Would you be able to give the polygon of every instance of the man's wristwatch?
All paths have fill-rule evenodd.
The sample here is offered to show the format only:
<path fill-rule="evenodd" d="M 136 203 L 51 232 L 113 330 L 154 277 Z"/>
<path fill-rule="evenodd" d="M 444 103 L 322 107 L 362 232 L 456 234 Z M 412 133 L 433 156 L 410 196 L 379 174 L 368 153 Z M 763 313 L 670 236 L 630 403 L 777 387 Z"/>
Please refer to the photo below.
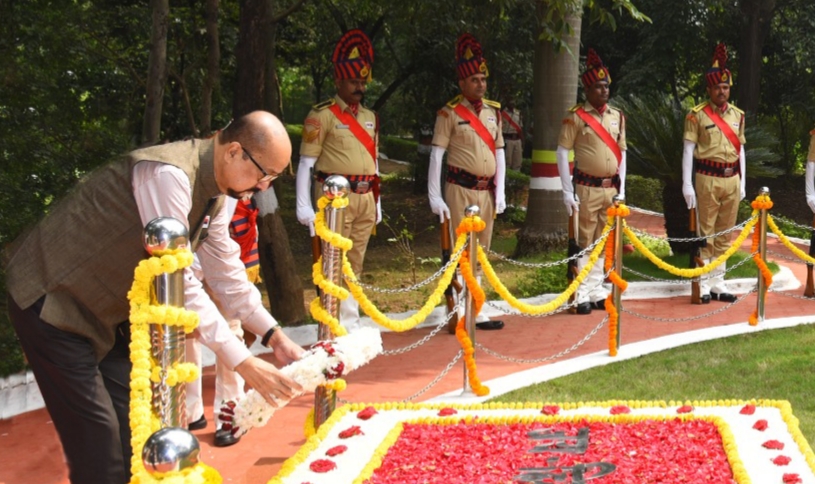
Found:
<path fill-rule="evenodd" d="M 279 325 L 276 325 L 269 329 L 262 338 L 261 341 L 262 346 L 267 347 L 270 340 L 274 333 L 279 329 Z"/>

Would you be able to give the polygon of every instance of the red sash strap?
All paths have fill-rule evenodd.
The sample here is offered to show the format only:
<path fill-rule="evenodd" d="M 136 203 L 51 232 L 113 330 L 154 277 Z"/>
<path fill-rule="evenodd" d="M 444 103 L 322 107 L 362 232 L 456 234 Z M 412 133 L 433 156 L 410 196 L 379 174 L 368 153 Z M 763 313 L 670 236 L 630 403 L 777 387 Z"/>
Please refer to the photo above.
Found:
<path fill-rule="evenodd" d="M 603 141 L 616 157 L 618 166 L 619 166 L 622 160 L 622 153 L 617 143 L 599 121 L 598 121 L 581 107 L 575 111 L 578 116 L 599 135 L 602 141 Z"/>
<path fill-rule="evenodd" d="M 457 104 L 454 109 L 457 115 L 469 123 L 474 129 L 478 135 L 490 149 L 494 157 L 496 152 L 495 141 L 492 137 L 487 129 L 476 115 L 461 104 Z"/>
<path fill-rule="evenodd" d="M 712 108 L 709 102 L 703 109 L 706 114 L 717 126 L 734 147 L 737 154 L 741 152 L 741 144 L 736 133 L 735 133 L 730 125 L 725 122 L 717 112 L 712 109 Z"/>
<path fill-rule="evenodd" d="M 522 133 L 521 127 L 513 120 L 511 116 L 504 111 L 501 112 L 503 118 L 512 126 L 519 135 L 523 134 Z"/>
<path fill-rule="evenodd" d="M 341 123 L 347 125 L 352 133 L 363 146 L 364 146 L 371 156 L 375 165 L 377 162 L 376 144 L 374 140 L 360 124 L 355 117 L 348 113 L 341 110 L 338 104 L 332 104 L 329 108 L 334 115 L 338 118 Z"/>

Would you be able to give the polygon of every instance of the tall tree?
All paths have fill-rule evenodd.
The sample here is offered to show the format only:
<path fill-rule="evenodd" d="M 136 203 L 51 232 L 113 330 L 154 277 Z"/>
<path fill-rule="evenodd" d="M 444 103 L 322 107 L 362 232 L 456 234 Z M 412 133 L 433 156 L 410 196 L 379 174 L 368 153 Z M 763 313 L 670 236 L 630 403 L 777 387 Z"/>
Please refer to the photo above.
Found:
<path fill-rule="evenodd" d="M 777 0 L 742 0 L 739 5 L 743 15 L 739 56 L 740 65 L 738 81 L 738 99 L 740 108 L 751 113 L 757 112 L 760 100 L 761 72 L 763 61 L 762 49 L 770 30 L 771 21 L 777 4 Z"/>
<path fill-rule="evenodd" d="M 167 41 L 169 25 L 169 0 L 150 0 L 152 12 L 152 24 L 148 65 L 148 72 L 146 88 L 146 98 L 142 131 L 142 145 L 154 144 L 159 141 L 161 126 L 162 109 L 167 69 Z"/>
<path fill-rule="evenodd" d="M 218 24 L 219 14 L 219 0 L 206 0 L 205 7 L 206 40 L 207 48 L 207 60 L 205 74 L 205 79 L 202 88 L 199 116 L 199 120 L 200 132 L 207 137 L 212 130 L 212 100 L 213 92 L 218 89 L 220 82 L 220 61 L 221 57 L 220 48 Z"/>

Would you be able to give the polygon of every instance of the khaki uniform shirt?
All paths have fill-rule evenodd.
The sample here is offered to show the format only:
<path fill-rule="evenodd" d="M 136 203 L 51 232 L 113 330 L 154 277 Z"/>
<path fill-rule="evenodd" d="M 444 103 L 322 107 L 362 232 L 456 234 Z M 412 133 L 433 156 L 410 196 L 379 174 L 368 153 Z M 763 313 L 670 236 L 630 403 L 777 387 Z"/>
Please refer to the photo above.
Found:
<path fill-rule="evenodd" d="M 722 163 L 734 163 L 739 161 L 739 153 L 733 145 L 714 122 L 703 110 L 708 103 L 702 103 L 691 111 L 685 119 L 684 139 L 696 143 L 694 154 L 695 159 L 706 159 Z M 738 136 L 740 142 L 743 146 L 746 142 L 744 134 L 744 113 L 728 102 L 724 113 L 718 112 L 722 118 Z M 715 110 L 717 106 L 710 106 Z"/>
<path fill-rule="evenodd" d="M 811 134 L 811 138 L 808 155 L 807 158 L 808 161 L 815 161 L 815 129 L 814 129 L 809 133 Z"/>
<path fill-rule="evenodd" d="M 468 122 L 457 115 L 451 105 L 455 106 L 457 99 L 467 109 L 475 114 L 472 104 L 464 98 L 459 96 L 438 111 L 437 115 L 432 144 L 446 149 L 448 154 L 447 163 L 451 166 L 457 167 L 477 176 L 494 176 L 496 171 L 496 161 L 495 156 L 487 145 Z M 489 105 L 490 101 L 483 100 L 484 104 L 478 117 L 495 141 L 496 150 L 504 147 L 504 141 L 500 125 L 500 111 L 494 107 Z"/>
<path fill-rule="evenodd" d="M 618 173 L 618 161 L 615 155 L 593 128 L 583 121 L 576 112 L 579 105 L 572 108 L 563 121 L 558 141 L 558 145 L 568 149 L 573 149 L 575 153 L 575 166 L 581 171 L 591 176 L 604 178 L 613 176 Z M 623 112 L 608 105 L 602 116 L 590 103 L 586 102 L 582 107 L 591 116 L 599 121 L 617 143 L 621 151 L 627 150 L 625 134 L 625 120 Z"/>
<path fill-rule="evenodd" d="M 513 111 L 505 110 L 503 112 L 511 119 L 521 128 L 523 128 L 520 111 L 516 110 Z M 502 125 L 502 130 L 503 134 L 522 134 L 512 126 L 512 124 L 508 122 L 504 119 Z"/>
<path fill-rule="evenodd" d="M 376 162 L 364 145 L 356 138 L 347 125 L 343 124 L 329 108 L 332 104 L 336 104 L 344 111 L 353 114 L 348 107 L 349 106 L 336 95 L 334 98 L 315 106 L 304 121 L 302 141 L 300 149 L 301 156 L 309 156 L 318 158 L 314 169 L 327 173 L 347 175 L 376 175 Z M 375 141 L 378 153 L 377 121 L 375 113 L 360 104 L 356 118 L 358 122 Z"/>

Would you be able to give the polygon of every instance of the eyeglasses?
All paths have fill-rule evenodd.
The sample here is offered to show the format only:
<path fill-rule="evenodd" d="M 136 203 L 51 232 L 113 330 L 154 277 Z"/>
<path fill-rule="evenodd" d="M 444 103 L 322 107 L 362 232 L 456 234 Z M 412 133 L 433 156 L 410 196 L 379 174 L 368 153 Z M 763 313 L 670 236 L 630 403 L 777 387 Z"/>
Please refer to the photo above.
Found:
<path fill-rule="evenodd" d="M 243 151 L 257 168 L 260 170 L 263 176 L 257 181 L 258 184 L 270 182 L 277 178 L 281 174 L 275 173 L 269 174 L 252 156 L 245 148 L 241 147 Z"/>

